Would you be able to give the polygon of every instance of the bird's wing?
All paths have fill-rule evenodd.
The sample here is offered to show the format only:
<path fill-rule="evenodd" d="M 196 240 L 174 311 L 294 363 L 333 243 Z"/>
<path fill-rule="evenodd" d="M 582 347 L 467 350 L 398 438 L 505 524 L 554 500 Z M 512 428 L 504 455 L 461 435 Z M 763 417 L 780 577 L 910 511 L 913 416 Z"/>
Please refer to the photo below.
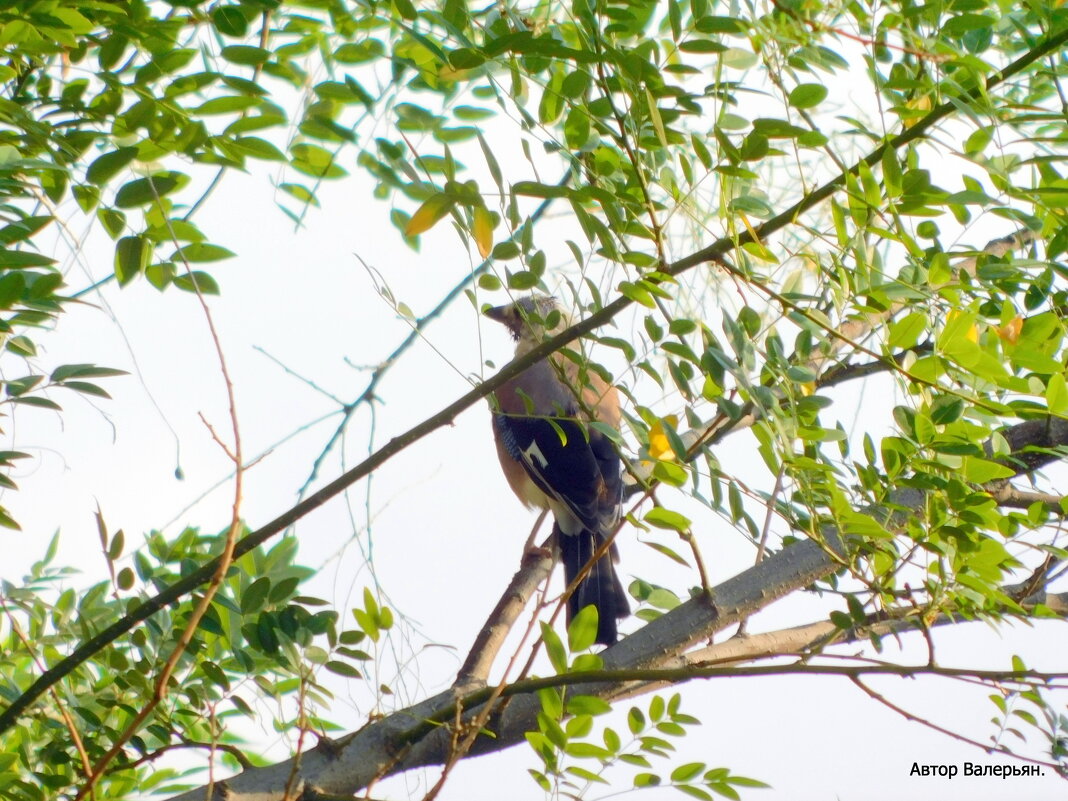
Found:
<path fill-rule="evenodd" d="M 522 465 L 536 485 L 547 495 L 564 504 L 585 527 L 596 532 L 602 531 L 602 511 L 606 488 L 597 458 L 586 438 L 590 430 L 586 430 L 574 419 L 495 414 L 494 425 L 508 454 Z"/>
<path fill-rule="evenodd" d="M 620 458 L 612 441 L 602 430 L 581 420 L 584 415 L 575 397 L 575 391 L 559 379 L 556 369 L 547 360 L 537 363 L 504 385 L 495 393 L 497 406 L 493 421 L 496 433 L 508 455 L 521 465 L 542 492 L 564 505 L 585 528 L 599 535 L 606 534 L 616 524 L 621 493 Z"/>

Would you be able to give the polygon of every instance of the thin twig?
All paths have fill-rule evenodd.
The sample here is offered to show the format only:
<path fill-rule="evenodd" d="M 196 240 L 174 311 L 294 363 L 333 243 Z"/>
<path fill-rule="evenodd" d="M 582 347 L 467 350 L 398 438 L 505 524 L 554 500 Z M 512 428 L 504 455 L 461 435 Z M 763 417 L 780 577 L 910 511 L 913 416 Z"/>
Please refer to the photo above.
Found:
<path fill-rule="evenodd" d="M 312 380 L 300 374 L 258 345 L 254 345 L 253 349 L 259 352 L 278 366 L 285 372 L 294 377 L 312 389 L 333 401 L 343 408 L 345 406 L 345 402 L 335 395 L 322 387 Z"/>
<path fill-rule="evenodd" d="M 96 783 L 113 760 L 167 695 L 169 683 L 179 661 L 190 645 L 200 622 L 210 606 L 235 556 L 235 549 L 242 526 L 240 515 L 244 473 L 241 438 L 237 412 L 235 392 L 220 339 L 209 307 L 195 279 L 192 283 L 214 346 L 226 392 L 234 442 L 232 451 L 219 442 L 235 465 L 234 496 L 231 519 L 222 552 L 216 561 L 209 585 L 192 611 L 185 628 L 156 679 L 153 695 L 118 737 L 104 756 L 97 762 L 92 774 L 74 800 L 79 801 L 92 791 Z M 183 249 L 172 228 L 171 237 L 180 254 Z M 192 268 L 182 255 L 187 274 L 191 275 Z M 156 203 L 161 202 L 157 194 Z"/>
<path fill-rule="evenodd" d="M 486 259 L 470 272 L 447 293 L 434 308 L 414 321 L 411 332 L 400 342 L 388 356 L 375 367 L 365 388 L 353 401 L 342 405 L 342 419 L 313 463 L 311 471 L 298 493 L 298 498 L 303 498 L 312 483 L 318 478 L 319 472 L 326 458 L 336 445 L 347 428 L 353 413 L 363 404 L 374 402 L 379 383 L 409 348 L 419 340 L 425 328 L 443 314 L 448 307 L 481 275 L 489 270 L 493 259 Z M 532 223 L 541 219 L 553 203 L 554 198 L 546 198 L 529 217 Z M 567 170 L 556 186 L 565 186 L 571 181 L 571 171 Z M 518 235 L 514 235 L 505 241 L 514 242 Z"/>
<path fill-rule="evenodd" d="M 243 769 L 251 769 L 254 765 L 239 747 L 230 744 L 217 742 L 203 743 L 191 740 L 179 734 L 180 742 L 176 743 L 170 743 L 138 758 L 122 765 L 120 769 L 131 770 L 144 764 L 151 763 L 170 751 L 184 749 L 203 749 L 213 751 L 222 751 L 233 757 Z"/>
<path fill-rule="evenodd" d="M 938 725 L 929 720 L 920 717 L 895 704 L 868 686 L 857 676 L 851 676 L 851 681 L 860 689 L 871 698 L 912 722 L 918 723 L 951 738 L 976 747 L 987 753 L 998 753 L 1041 766 L 1050 768 L 1060 774 L 1064 768 L 1058 764 L 1018 754 L 1000 746 L 995 746 L 975 740 L 959 733 Z"/>

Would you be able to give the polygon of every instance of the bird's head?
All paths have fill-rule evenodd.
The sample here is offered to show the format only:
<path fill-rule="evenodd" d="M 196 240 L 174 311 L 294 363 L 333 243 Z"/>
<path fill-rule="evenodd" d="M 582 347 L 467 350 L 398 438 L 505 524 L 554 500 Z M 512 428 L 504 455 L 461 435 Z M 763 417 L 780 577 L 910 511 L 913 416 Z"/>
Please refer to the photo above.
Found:
<path fill-rule="evenodd" d="M 566 328 L 568 324 L 566 316 L 556 299 L 547 295 L 531 294 L 512 303 L 484 310 L 485 316 L 506 326 L 520 345 L 527 344 L 528 349 Z"/>

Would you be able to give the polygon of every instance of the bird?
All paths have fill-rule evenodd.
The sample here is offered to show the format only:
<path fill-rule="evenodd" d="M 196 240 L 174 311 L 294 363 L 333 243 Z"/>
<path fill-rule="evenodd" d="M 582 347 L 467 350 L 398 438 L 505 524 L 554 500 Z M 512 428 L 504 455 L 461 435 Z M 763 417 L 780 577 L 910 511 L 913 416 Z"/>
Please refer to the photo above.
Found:
<path fill-rule="evenodd" d="M 589 424 L 594 421 L 619 431 L 620 415 L 618 390 L 595 373 L 556 351 L 502 384 L 492 395 L 492 425 L 499 459 L 509 486 L 525 506 L 550 510 L 554 517 L 553 534 L 564 568 L 566 586 L 571 586 L 606 539 L 612 538 L 619 523 L 623 489 L 621 457 L 608 432 Z M 617 621 L 630 613 L 628 598 L 614 566 L 619 557 L 615 542 L 592 564 L 567 601 L 567 622 L 590 604 L 598 610 L 597 644 L 611 645 L 619 639 Z M 506 305 L 485 309 L 485 316 L 507 327 L 515 341 L 517 358 L 568 326 L 567 317 L 555 298 L 535 294 Z"/>

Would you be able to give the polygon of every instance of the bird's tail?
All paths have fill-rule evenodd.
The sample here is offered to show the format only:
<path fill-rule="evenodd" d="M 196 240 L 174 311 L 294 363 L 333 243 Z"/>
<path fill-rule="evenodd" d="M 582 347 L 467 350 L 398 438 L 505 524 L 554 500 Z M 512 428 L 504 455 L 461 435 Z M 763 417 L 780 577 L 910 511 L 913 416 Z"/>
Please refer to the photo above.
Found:
<path fill-rule="evenodd" d="M 614 562 L 617 557 L 615 544 L 591 567 L 568 600 L 567 618 L 568 624 L 580 610 L 589 605 L 595 606 L 598 611 L 598 629 L 596 643 L 610 645 L 617 641 L 617 619 L 627 616 L 630 611 L 626 593 L 615 570 Z M 565 534 L 554 524 L 554 529 L 563 564 L 566 586 L 570 586 L 590 560 L 602 541 L 601 537 L 586 529 L 574 535 Z"/>

